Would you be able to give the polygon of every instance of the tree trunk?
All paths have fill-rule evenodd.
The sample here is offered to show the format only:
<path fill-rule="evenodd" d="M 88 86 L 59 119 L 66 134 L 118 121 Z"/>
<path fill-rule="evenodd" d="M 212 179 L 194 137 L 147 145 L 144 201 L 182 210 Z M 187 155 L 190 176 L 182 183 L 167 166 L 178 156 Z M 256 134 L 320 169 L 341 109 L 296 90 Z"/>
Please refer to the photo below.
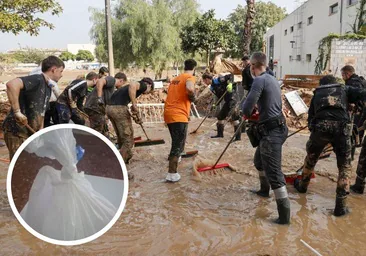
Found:
<path fill-rule="evenodd" d="M 210 50 L 207 50 L 206 53 L 206 68 L 208 68 L 209 70 L 210 66 Z"/>
<path fill-rule="evenodd" d="M 255 0 L 246 0 L 247 4 L 247 12 L 245 24 L 244 29 L 244 36 L 243 55 L 249 55 L 250 53 L 250 47 L 252 39 L 252 25 L 255 13 Z"/>

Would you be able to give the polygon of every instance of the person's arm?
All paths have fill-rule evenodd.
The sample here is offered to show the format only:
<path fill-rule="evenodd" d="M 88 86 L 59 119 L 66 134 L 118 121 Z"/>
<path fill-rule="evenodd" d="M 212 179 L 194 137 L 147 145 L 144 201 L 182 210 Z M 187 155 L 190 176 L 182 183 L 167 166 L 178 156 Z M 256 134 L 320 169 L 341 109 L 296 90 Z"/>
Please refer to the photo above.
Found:
<path fill-rule="evenodd" d="M 22 80 L 19 78 L 17 78 L 10 81 L 6 84 L 7 92 L 8 99 L 11 105 L 11 107 L 14 113 L 16 120 L 24 124 L 27 124 L 27 118 L 20 110 L 19 100 L 20 90 L 24 89 L 24 84 Z"/>
<path fill-rule="evenodd" d="M 137 104 L 136 93 L 140 88 L 140 83 L 136 82 L 131 82 L 129 85 L 129 95 L 132 105 L 131 110 L 135 115 L 138 111 L 137 108 Z"/>
<path fill-rule="evenodd" d="M 97 93 L 98 98 L 101 98 L 103 95 L 103 89 L 107 82 L 105 78 L 100 79 L 98 80 L 96 85 Z"/>
<path fill-rule="evenodd" d="M 188 97 L 191 102 L 194 102 L 195 100 L 195 85 L 194 81 L 190 80 L 187 80 L 186 83 L 186 90 Z"/>
<path fill-rule="evenodd" d="M 263 79 L 255 79 L 253 83 L 252 87 L 243 105 L 242 110 L 245 116 L 249 118 L 251 116 L 255 106 L 257 103 L 261 95 L 264 88 L 265 83 Z"/>
<path fill-rule="evenodd" d="M 349 103 L 353 103 L 355 104 L 361 101 L 366 101 L 366 89 L 362 89 L 349 86 L 346 86 L 345 88 Z"/>

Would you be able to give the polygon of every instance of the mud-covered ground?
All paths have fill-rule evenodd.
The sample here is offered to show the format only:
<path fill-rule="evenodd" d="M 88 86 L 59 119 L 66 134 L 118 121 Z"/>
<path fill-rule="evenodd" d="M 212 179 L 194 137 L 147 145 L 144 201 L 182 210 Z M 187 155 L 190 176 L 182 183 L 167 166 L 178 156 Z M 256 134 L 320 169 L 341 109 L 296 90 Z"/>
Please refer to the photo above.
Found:
<path fill-rule="evenodd" d="M 9 209 L 5 193 L 6 163 L 0 163 L 0 231 L 1 253 L 5 255 L 39 255 L 44 253 L 58 255 L 62 254 L 93 255 L 281 255 L 314 255 L 299 241 L 302 239 L 324 255 L 364 255 L 363 249 L 366 241 L 365 231 L 366 227 L 366 195 L 350 195 L 349 203 L 352 213 L 342 218 L 335 218 L 331 213 L 334 206 L 336 184 L 327 177 L 317 176 L 312 182 L 306 195 L 296 193 L 292 186 L 288 186 L 292 209 L 291 226 L 279 226 L 271 223 L 277 216 L 276 206 L 273 194 L 270 199 L 262 199 L 248 191 L 258 186 L 257 173 L 252 162 L 254 151 L 244 133 L 242 142 L 234 142 L 221 162 L 227 162 L 239 168 L 239 173 L 225 172 L 215 176 L 203 175 L 199 181 L 192 174 L 193 159 L 183 159 L 178 168 L 183 178 L 176 184 L 169 184 L 164 182 L 168 164 L 167 159 L 170 147 L 169 131 L 162 125 L 147 126 L 147 131 L 152 138 L 164 138 L 167 144 L 136 149 L 134 159 L 127 168 L 135 174 L 135 180 L 130 183 L 130 189 L 126 207 L 117 223 L 103 236 L 89 244 L 73 247 L 64 247 L 51 245 L 38 240 L 22 228 Z M 221 152 L 234 129 L 228 126 L 223 139 L 213 140 L 208 137 L 214 133 L 214 119 L 209 119 L 198 134 L 188 136 L 186 150 L 199 149 L 199 157 L 214 160 Z M 283 171 L 297 170 L 302 164 L 305 154 L 305 145 L 308 135 L 305 133 L 292 136 L 285 144 L 283 150 Z M 321 160 L 316 167 L 316 172 L 327 176 L 336 177 L 337 173 L 335 157 L 333 153 L 329 159 Z M 194 130 L 198 123 L 197 119 L 190 124 L 189 129 Z M 0 157 L 6 157 L 6 149 L 0 147 Z M 135 126 L 135 136 L 143 135 L 139 128 Z"/>

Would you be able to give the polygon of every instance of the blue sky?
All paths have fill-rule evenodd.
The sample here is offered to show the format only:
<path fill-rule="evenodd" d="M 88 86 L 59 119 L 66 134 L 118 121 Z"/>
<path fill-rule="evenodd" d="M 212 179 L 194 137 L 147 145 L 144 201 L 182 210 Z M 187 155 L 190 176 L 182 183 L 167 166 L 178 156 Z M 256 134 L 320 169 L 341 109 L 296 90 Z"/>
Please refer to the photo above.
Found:
<path fill-rule="evenodd" d="M 89 31 L 91 27 L 91 23 L 89 20 L 88 6 L 100 8 L 104 8 L 104 0 L 59 0 L 59 3 L 63 6 L 64 12 L 59 16 L 45 15 L 46 19 L 55 25 L 55 30 L 50 30 L 46 28 L 42 28 L 38 36 L 30 36 L 24 33 L 21 33 L 17 36 L 7 33 L 0 33 L 0 52 L 18 48 L 21 47 L 50 48 L 65 48 L 68 43 L 72 44 L 91 43 L 89 35 Z M 246 1 L 244 0 L 197 0 L 200 4 L 200 10 L 203 12 L 210 9 L 215 9 L 218 18 L 226 18 L 239 4 L 244 5 Z M 297 6 L 294 0 L 271 0 L 276 4 L 287 9 L 288 13 L 292 12 Z"/>

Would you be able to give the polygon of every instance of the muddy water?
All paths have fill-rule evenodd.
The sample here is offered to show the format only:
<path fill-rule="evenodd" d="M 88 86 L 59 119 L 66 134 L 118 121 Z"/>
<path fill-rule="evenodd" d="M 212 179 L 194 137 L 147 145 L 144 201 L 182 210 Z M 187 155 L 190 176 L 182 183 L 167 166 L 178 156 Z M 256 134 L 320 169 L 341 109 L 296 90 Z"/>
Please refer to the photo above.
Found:
<path fill-rule="evenodd" d="M 135 159 L 127 168 L 136 175 L 135 181 L 131 182 L 129 196 L 124 213 L 112 229 L 103 236 L 87 245 L 67 248 L 50 245 L 36 240 L 20 226 L 9 211 L 0 211 L 0 241 L 2 245 L 2 254 L 25 254 L 29 255 L 42 254 L 62 254 L 137 255 L 314 255 L 300 242 L 301 238 L 324 255 L 364 255 L 366 236 L 366 196 L 351 195 L 349 200 L 352 213 L 344 218 L 335 218 L 330 214 L 334 206 L 336 184 L 327 178 L 318 176 L 311 184 L 307 195 L 298 195 L 292 187 L 288 186 L 292 209 L 291 226 L 278 226 L 270 222 L 277 217 L 276 205 L 272 193 L 270 199 L 261 199 L 247 191 L 258 186 L 255 168 L 252 163 L 253 150 L 246 140 L 232 145 L 223 160 L 239 167 L 241 173 L 226 173 L 216 176 L 203 176 L 199 182 L 191 176 L 192 159 L 184 159 L 178 168 L 183 180 L 177 184 L 168 184 L 163 182 L 167 169 L 167 157 L 169 150 L 169 137 L 164 127 L 147 128 L 152 138 L 165 137 L 167 145 L 137 149 Z M 201 156 L 210 159 L 217 157 L 229 138 L 228 133 L 224 139 L 212 141 L 209 137 L 211 132 L 210 120 L 205 126 L 202 133 L 189 137 L 186 150 L 198 148 Z M 301 166 L 305 155 L 304 149 L 307 136 L 299 134 L 291 138 L 285 145 L 283 164 L 285 171 L 294 170 Z M 333 176 L 337 173 L 334 156 L 319 163 L 316 171 Z M 141 132 L 136 128 L 137 136 Z M 226 131 L 232 133 L 232 127 Z M 190 128 L 195 128 L 196 121 Z"/>

